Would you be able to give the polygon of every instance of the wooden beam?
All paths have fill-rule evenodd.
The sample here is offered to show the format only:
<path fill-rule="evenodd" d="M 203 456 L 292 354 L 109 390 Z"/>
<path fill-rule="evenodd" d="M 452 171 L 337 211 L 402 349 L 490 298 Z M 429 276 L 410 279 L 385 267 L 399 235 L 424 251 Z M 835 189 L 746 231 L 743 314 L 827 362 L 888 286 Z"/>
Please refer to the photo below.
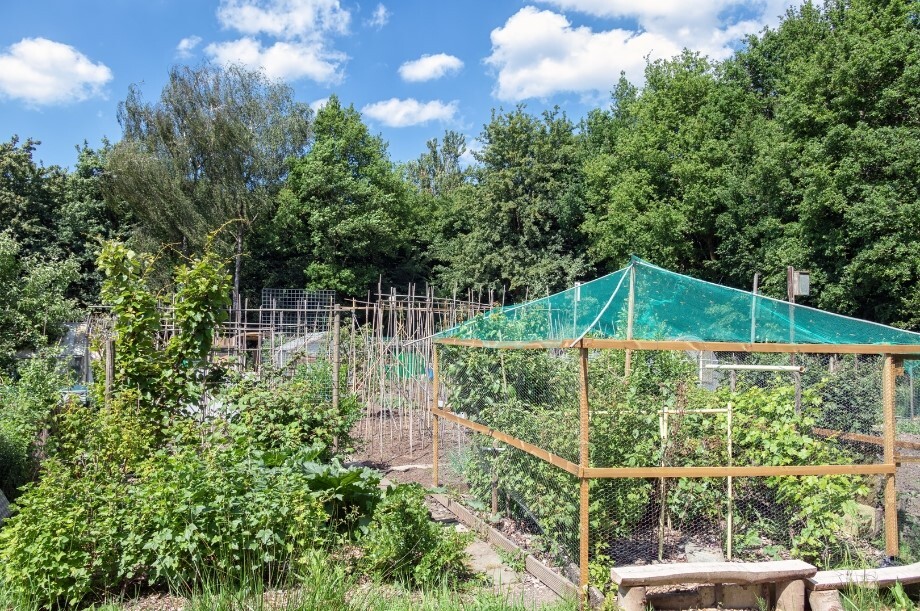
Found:
<path fill-rule="evenodd" d="M 686 341 L 631 340 L 615 339 L 569 339 L 538 341 L 487 341 L 476 339 L 444 338 L 435 338 L 433 342 L 445 345 L 508 349 L 542 349 L 584 347 L 597 349 L 666 350 L 765 353 L 836 354 L 888 354 L 920 357 L 920 345 L 862 344 L 804 344 Z"/>
<path fill-rule="evenodd" d="M 743 466 L 721 467 L 635 467 L 589 468 L 584 470 L 584 476 L 590 478 L 691 478 L 724 477 L 802 476 L 815 475 L 819 476 L 840 475 L 894 474 L 897 465 L 891 464 L 857 465 L 813 465 L 791 466 Z"/>
<path fill-rule="evenodd" d="M 885 443 L 884 437 L 873 436 L 854 433 L 847 433 L 837 430 L 818 428 L 814 428 L 812 433 L 825 437 L 832 437 L 845 440 L 881 446 Z M 914 442 L 895 440 L 895 448 L 913 450 L 920 450 L 920 442 Z"/>
<path fill-rule="evenodd" d="M 884 440 L 883 449 L 885 462 L 891 464 L 895 463 L 896 431 L 896 420 L 895 416 L 897 367 L 896 358 L 889 354 L 884 358 L 883 382 Z M 889 557 L 897 557 L 899 553 L 896 489 L 895 472 L 885 475 L 884 505 L 885 517 L 885 530 L 886 552 Z"/>
<path fill-rule="evenodd" d="M 596 339 L 584 338 L 583 345 L 589 348 L 602 348 L 648 350 L 682 350 L 726 352 L 830 354 L 883 354 L 920 355 L 920 345 L 843 344 L 807 344 L 761 343 L 692 341 L 619 340 L 613 339 Z"/>
<path fill-rule="evenodd" d="M 433 415 L 452 421 L 472 430 L 493 438 L 501 442 L 526 452 L 560 468 L 578 477 L 580 473 L 579 465 L 560 457 L 537 446 L 457 415 L 453 413 L 436 408 L 432 408 Z"/>

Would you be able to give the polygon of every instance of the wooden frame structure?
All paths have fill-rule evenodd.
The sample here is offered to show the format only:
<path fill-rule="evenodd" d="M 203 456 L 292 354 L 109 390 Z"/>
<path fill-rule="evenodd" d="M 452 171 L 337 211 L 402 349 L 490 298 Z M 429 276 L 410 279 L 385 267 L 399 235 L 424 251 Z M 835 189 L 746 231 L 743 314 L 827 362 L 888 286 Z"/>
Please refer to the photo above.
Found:
<path fill-rule="evenodd" d="M 905 355 L 920 358 L 920 345 L 862 345 L 751 343 L 732 342 L 627 340 L 582 338 L 547 341 L 506 342 L 451 338 L 435 338 L 433 348 L 434 370 L 433 391 L 430 409 L 434 421 L 433 434 L 433 484 L 439 486 L 438 465 L 439 422 L 442 418 L 521 450 L 558 467 L 579 478 L 580 486 L 579 505 L 580 539 L 579 556 L 580 586 L 583 593 L 587 592 L 588 581 L 589 533 L 589 481 L 598 478 L 680 478 L 855 475 L 881 475 L 885 477 L 884 500 L 884 527 L 887 556 L 896 557 L 899 553 L 896 493 L 897 448 L 895 421 L 895 386 Z M 751 353 L 832 354 L 880 355 L 884 356 L 882 394 L 884 429 L 883 438 L 851 439 L 883 446 L 883 463 L 867 465 L 745 466 L 699 467 L 669 467 L 663 466 L 598 468 L 590 467 L 588 459 L 589 437 L 589 400 L 588 353 L 589 349 L 614 349 L 626 351 L 628 369 L 632 350 L 740 352 Z M 501 349 L 570 349 L 579 351 L 579 464 L 574 463 L 527 442 L 467 419 L 439 406 L 438 345 Z M 817 429 L 818 434 L 835 432 Z"/>

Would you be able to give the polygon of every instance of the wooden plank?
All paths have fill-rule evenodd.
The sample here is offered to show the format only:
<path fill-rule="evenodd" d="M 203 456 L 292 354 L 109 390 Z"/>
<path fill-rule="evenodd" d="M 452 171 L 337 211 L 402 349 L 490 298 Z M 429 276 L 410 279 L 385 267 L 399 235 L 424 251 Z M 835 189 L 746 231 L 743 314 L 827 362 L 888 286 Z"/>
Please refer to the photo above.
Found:
<path fill-rule="evenodd" d="M 582 475 L 580 481 L 579 516 L 579 537 L 580 541 L 579 558 L 579 585 L 582 592 L 586 592 L 589 581 L 589 480 Z M 580 431 L 580 473 L 589 466 L 589 407 L 588 352 L 587 348 L 580 348 L 580 413 L 579 417 Z"/>
<path fill-rule="evenodd" d="M 513 554 L 519 554 L 524 556 L 526 570 L 560 596 L 566 598 L 577 596 L 578 590 L 576 585 L 532 556 L 498 531 L 476 516 L 461 504 L 442 494 L 433 494 L 432 497 L 457 517 L 459 521 L 500 549 Z"/>
<path fill-rule="evenodd" d="M 740 563 L 730 562 L 707 562 L 658 564 L 615 567 L 611 568 L 611 579 L 621 587 L 673 585 L 687 583 L 723 583 L 750 584 L 797 580 L 814 576 L 817 572 L 816 567 L 801 560 L 784 560 L 776 561 Z"/>
<path fill-rule="evenodd" d="M 537 446 L 457 415 L 437 408 L 432 408 L 432 413 L 470 429 L 526 452 L 549 463 L 561 468 L 575 476 L 579 476 L 580 470 L 578 465 L 559 456 L 542 449 Z"/>
<path fill-rule="evenodd" d="M 826 354 L 889 354 L 914 356 L 920 358 L 920 345 L 862 344 L 801 344 L 689 341 L 629 340 L 586 338 L 579 340 L 575 338 L 543 341 L 485 341 L 477 339 L 443 338 L 434 338 L 435 343 L 460 346 L 511 349 L 536 349 L 569 348 L 580 346 L 592 349 L 707 351 L 722 352 Z"/>
<path fill-rule="evenodd" d="M 805 581 L 808 589 L 816 591 L 823 591 L 844 588 L 851 585 L 862 586 L 889 586 L 898 583 L 907 584 L 920 583 L 920 562 L 914 564 L 876 569 L 863 569 L 820 571 Z"/>
<path fill-rule="evenodd" d="M 846 440 L 881 446 L 884 446 L 884 437 L 875 436 L 853 433 L 847 433 L 836 430 L 820 428 L 812 428 L 813 433 L 825 437 L 833 437 Z M 895 448 L 913 450 L 920 450 L 920 443 L 914 442 L 895 440 Z"/>
<path fill-rule="evenodd" d="M 434 338 L 433 342 L 438 344 L 458 346 L 488 348 L 503 349 L 541 349 L 570 348 L 578 344 L 578 340 L 573 339 L 561 340 L 533 341 L 487 341 L 476 339 L 446 338 Z"/>
<path fill-rule="evenodd" d="M 893 464 L 895 459 L 896 425 L 895 409 L 896 403 L 896 368 L 898 364 L 892 355 L 886 355 L 884 360 L 883 379 L 884 442 L 883 447 L 884 459 L 886 463 Z M 890 473 L 885 475 L 884 504 L 884 525 L 887 556 L 894 558 L 899 555 L 897 507 L 897 499 L 895 473 Z"/>
<path fill-rule="evenodd" d="M 632 349 L 639 350 L 682 350 L 728 352 L 829 354 L 883 354 L 920 355 L 920 345 L 845 344 L 801 344 L 722 342 L 694 341 L 664 341 L 596 339 L 584 338 L 584 347 L 591 348 Z"/>
<path fill-rule="evenodd" d="M 720 467 L 636 467 L 590 468 L 584 470 L 584 476 L 590 478 L 679 478 L 734 477 L 793 476 L 822 475 L 847 475 L 890 474 L 896 472 L 896 464 L 856 465 L 814 465 L 792 466 L 742 466 Z"/>

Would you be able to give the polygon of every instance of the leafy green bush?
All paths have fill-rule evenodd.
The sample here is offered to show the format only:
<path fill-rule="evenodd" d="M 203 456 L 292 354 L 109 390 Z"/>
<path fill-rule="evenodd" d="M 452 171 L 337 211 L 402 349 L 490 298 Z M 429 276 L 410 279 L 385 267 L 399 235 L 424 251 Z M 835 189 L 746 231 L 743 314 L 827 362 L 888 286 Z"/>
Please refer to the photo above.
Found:
<path fill-rule="evenodd" d="M 463 561 L 467 557 L 464 549 L 471 535 L 463 535 L 452 529 L 440 526 L 431 521 L 424 501 L 425 493 L 420 486 L 413 484 L 392 487 L 387 490 L 374 515 L 366 535 L 361 542 L 364 553 L 362 564 L 368 571 L 385 579 L 418 584 L 427 584 L 456 581 L 465 571 Z"/>
<path fill-rule="evenodd" d="M 90 594 L 116 589 L 131 580 L 175 586 L 194 583 L 206 577 L 232 582 L 255 575 L 280 577 L 299 566 L 310 549 L 330 544 L 337 531 L 354 532 L 366 526 L 381 494 L 377 472 L 315 462 L 325 450 L 321 445 L 294 452 L 266 452 L 247 443 L 247 438 L 218 420 L 199 425 L 189 421 L 174 423 L 168 443 L 158 448 L 150 444 L 150 423 L 115 400 L 109 409 L 93 410 L 74 405 L 60 414 L 56 439 L 38 484 L 27 488 L 18 502 L 18 512 L 0 529 L 0 579 L 21 596 L 31 596 L 45 604 L 60 603 L 75 604 Z"/>
<path fill-rule="evenodd" d="M 44 351 L 20 365 L 18 371 L 18 379 L 0 379 L 0 488 L 9 500 L 14 500 L 19 494 L 19 488 L 34 478 L 38 470 L 37 445 L 41 431 L 49 427 L 53 410 L 60 400 L 60 390 L 66 386 L 66 376 L 60 371 L 54 352 Z"/>
<path fill-rule="evenodd" d="M 273 378 L 244 378 L 229 388 L 222 397 L 227 411 L 251 439 L 251 443 L 267 451 L 288 449 L 321 444 L 325 449 L 320 459 L 329 460 L 335 448 L 344 453 L 351 450 L 351 438 L 349 434 L 354 424 L 361 417 L 362 407 L 355 396 L 342 392 L 338 407 L 334 407 L 331 398 L 331 370 L 322 361 L 303 368 L 293 379 Z"/>

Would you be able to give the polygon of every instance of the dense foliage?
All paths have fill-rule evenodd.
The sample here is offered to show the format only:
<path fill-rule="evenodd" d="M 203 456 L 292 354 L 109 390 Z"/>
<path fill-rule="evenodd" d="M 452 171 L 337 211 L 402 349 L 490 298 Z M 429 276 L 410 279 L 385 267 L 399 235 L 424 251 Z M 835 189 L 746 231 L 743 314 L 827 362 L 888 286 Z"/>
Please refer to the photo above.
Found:
<path fill-rule="evenodd" d="M 590 464 L 597 467 L 714 466 L 729 464 L 726 415 L 696 412 L 733 406 L 731 465 L 784 465 L 849 464 L 862 459 L 834 441 L 818 437 L 812 429 L 826 424 L 827 412 L 819 393 L 852 385 L 852 377 L 831 373 L 804 394 L 798 411 L 792 385 L 739 385 L 733 393 L 726 388 L 713 391 L 697 384 L 695 365 L 680 352 L 634 352 L 630 376 L 624 376 L 624 354 L 615 350 L 592 353 L 589 367 L 591 416 L 590 427 Z M 442 356 L 445 385 L 452 405 L 461 405 L 471 419 L 578 463 L 579 384 L 577 350 L 561 354 L 548 351 L 445 348 Z M 811 477 L 735 478 L 734 532 L 745 533 L 747 545 L 738 544 L 735 551 L 756 556 L 764 547 L 827 565 L 840 561 L 850 537 L 844 526 L 857 501 L 868 499 L 871 491 L 863 477 Z M 622 561 L 624 549 L 655 534 L 661 502 L 666 503 L 671 524 L 688 535 L 706 533 L 721 538 L 727 506 L 724 479 L 669 480 L 665 498 L 656 479 L 592 479 L 590 515 L 591 540 L 601 553 Z M 531 455 L 505 447 L 495 449 L 490 439 L 479 439 L 466 466 L 472 493 L 489 502 L 492 477 L 497 477 L 504 509 L 537 525 L 548 550 L 564 557 L 575 558 L 578 540 L 578 481 L 567 472 Z M 666 441 L 662 440 L 659 417 L 662 406 L 672 411 Z"/>
<path fill-rule="evenodd" d="M 259 379 L 226 377 L 208 358 L 214 329 L 226 312 L 230 277 L 212 250 L 177 267 L 172 278 L 176 306 L 163 321 L 147 279 L 153 262 L 118 243 L 104 244 L 98 265 L 105 275 L 102 291 L 114 317 L 116 377 L 108 394 L 97 383 L 91 404 L 59 401 L 63 382 L 52 356 L 26 362 L 17 381 L 0 380 L 0 487 L 16 500 L 14 514 L 0 529 L 0 589 L 23 607 L 73 607 L 96 597 L 147 585 L 189 591 L 211 582 L 236 587 L 252 582 L 272 586 L 288 582 L 315 564 L 318 550 L 369 559 L 352 565 L 379 578 L 430 584 L 447 580 L 461 571 L 465 539 L 430 522 L 420 489 L 380 489 L 380 474 L 368 468 L 342 466 L 337 452 L 351 451 L 349 433 L 362 408 L 344 389 L 338 406 L 331 403 L 332 367 L 323 360 L 301 365 L 290 379 L 269 372 Z"/>
<path fill-rule="evenodd" d="M 756 271 L 766 294 L 783 298 L 787 264 L 812 271 L 812 305 L 889 324 L 919 328 L 918 184 L 920 26 L 911 1 L 829 0 L 790 9 L 778 26 L 746 39 L 734 55 L 718 62 L 691 52 L 648 64 L 641 88 L 623 79 L 611 84 L 611 103 L 578 120 L 556 109 L 535 117 L 524 107 L 494 111 L 469 152 L 465 136 L 449 130 L 417 159 L 399 167 L 390 160 L 383 140 L 370 132 L 357 111 L 334 96 L 315 115 L 261 75 L 209 67 L 174 69 L 158 103 L 146 104 L 134 88 L 120 108 L 125 140 L 98 152 L 82 147 L 76 171 L 38 167 L 31 161 L 36 142 L 13 139 L 0 148 L 0 213 L 26 258 L 36 254 L 59 259 L 72 252 L 81 274 L 68 293 L 93 302 L 100 286 L 92 261 L 93 235 L 119 235 L 129 228 L 139 251 L 174 242 L 185 253 L 200 252 L 209 230 L 237 218 L 221 238 L 235 251 L 235 277 L 243 294 L 255 295 L 264 286 L 331 288 L 360 297 L 381 278 L 386 282 L 432 281 L 444 294 L 470 287 L 506 287 L 512 301 L 621 268 L 630 252 L 672 269 L 733 286 L 748 288 Z M 250 134 L 239 128 L 245 121 L 258 128 Z"/>

